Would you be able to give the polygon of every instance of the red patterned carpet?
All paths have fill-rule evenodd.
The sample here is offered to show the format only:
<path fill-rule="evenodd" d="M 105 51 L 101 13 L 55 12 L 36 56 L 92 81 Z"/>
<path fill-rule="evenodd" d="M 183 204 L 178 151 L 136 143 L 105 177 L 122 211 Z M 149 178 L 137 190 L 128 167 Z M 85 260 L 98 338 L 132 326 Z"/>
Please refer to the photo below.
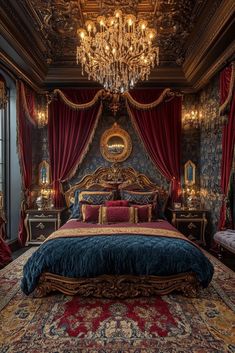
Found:
<path fill-rule="evenodd" d="M 198 298 L 187 298 L 177 294 L 152 298 L 143 298 L 127 300 L 110 300 L 84 299 L 57 294 L 40 299 L 35 299 L 24 296 L 19 287 L 23 264 L 34 250 L 30 248 L 26 253 L 0 271 L 0 353 L 92 353 L 96 352 L 103 353 L 154 353 L 212 353 L 235 352 L 235 274 L 216 259 L 209 255 L 215 267 L 214 279 L 208 289 L 200 292 Z"/>

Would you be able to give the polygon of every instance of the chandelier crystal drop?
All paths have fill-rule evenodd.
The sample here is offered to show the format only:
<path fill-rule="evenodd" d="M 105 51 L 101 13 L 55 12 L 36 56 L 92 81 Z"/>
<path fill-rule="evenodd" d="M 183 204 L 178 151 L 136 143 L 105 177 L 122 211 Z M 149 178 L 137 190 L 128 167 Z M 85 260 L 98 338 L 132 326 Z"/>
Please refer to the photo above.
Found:
<path fill-rule="evenodd" d="M 82 28 L 77 31 L 80 40 L 80 44 L 77 48 L 77 64 L 81 63 L 83 75 L 85 71 L 88 75 L 88 79 L 92 79 L 100 83 L 106 89 L 114 93 L 122 93 L 134 87 L 138 81 L 148 80 L 151 70 L 156 64 L 159 65 L 159 48 L 153 44 L 157 34 L 155 28 L 148 28 L 148 23 L 144 20 L 137 20 L 133 14 L 124 15 L 121 10 L 116 10 L 113 17 L 98 16 L 96 25 L 93 21 L 86 21 L 85 25 L 86 29 Z"/>

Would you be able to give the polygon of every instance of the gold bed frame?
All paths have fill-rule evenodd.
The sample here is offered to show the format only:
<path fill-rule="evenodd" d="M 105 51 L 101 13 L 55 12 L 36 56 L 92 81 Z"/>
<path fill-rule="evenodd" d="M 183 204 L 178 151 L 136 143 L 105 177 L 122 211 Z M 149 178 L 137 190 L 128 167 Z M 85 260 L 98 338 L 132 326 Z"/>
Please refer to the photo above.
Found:
<path fill-rule="evenodd" d="M 51 292 L 58 291 L 68 295 L 77 295 L 86 297 L 91 296 L 101 298 L 130 298 L 140 296 L 164 295 L 174 291 L 180 291 L 187 296 L 195 296 L 200 286 L 195 274 L 191 272 L 178 274 L 171 276 L 144 276 L 122 275 L 104 275 L 92 278 L 70 278 L 46 272 L 41 275 L 38 284 L 33 294 L 36 297 L 41 297 Z M 87 175 L 78 183 L 68 189 L 65 193 L 66 204 L 69 206 L 74 197 L 76 189 L 97 189 L 110 188 L 115 189 L 119 188 L 128 189 L 132 188 L 141 190 L 156 190 L 163 195 L 168 195 L 169 192 L 151 182 L 149 178 L 143 174 L 139 173 L 132 168 L 120 168 L 116 163 L 110 167 L 103 167 L 99 168 L 92 174 Z"/>

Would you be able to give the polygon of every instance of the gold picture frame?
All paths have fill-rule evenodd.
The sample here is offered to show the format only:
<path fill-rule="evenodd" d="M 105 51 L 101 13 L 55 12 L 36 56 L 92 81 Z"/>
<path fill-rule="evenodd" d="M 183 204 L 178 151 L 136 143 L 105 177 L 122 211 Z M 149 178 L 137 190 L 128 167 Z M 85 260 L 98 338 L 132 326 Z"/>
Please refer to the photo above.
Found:
<path fill-rule="evenodd" d="M 51 178 L 50 171 L 50 164 L 45 160 L 44 160 L 39 164 L 38 173 L 38 182 L 39 186 L 48 186 L 50 183 Z"/>
<path fill-rule="evenodd" d="M 184 177 L 185 185 L 190 186 L 194 185 L 195 183 L 195 179 L 196 165 L 190 160 L 189 160 L 185 163 L 184 168 Z"/>
<path fill-rule="evenodd" d="M 106 130 L 101 137 L 100 146 L 100 150 L 102 155 L 107 161 L 114 162 L 121 162 L 125 160 L 129 157 L 132 150 L 132 142 L 129 134 L 116 123 L 115 122 L 111 128 Z"/>

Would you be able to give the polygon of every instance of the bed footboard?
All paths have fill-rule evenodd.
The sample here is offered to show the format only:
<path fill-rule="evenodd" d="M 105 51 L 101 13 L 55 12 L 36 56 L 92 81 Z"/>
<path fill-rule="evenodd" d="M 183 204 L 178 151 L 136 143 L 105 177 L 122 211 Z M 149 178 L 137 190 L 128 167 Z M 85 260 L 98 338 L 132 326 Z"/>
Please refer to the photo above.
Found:
<path fill-rule="evenodd" d="M 110 298 L 131 298 L 139 296 L 152 296 L 169 294 L 174 291 L 181 291 L 186 296 L 196 296 L 198 290 L 200 286 L 194 273 L 186 273 L 170 276 L 143 276 L 121 275 L 117 276 L 111 275 L 104 275 L 92 278 L 77 278 L 79 279 L 65 277 L 46 272 L 41 275 L 38 286 L 33 293 L 33 297 L 42 297 L 51 292 L 58 291 L 66 295 L 77 295 L 85 297 Z"/>

